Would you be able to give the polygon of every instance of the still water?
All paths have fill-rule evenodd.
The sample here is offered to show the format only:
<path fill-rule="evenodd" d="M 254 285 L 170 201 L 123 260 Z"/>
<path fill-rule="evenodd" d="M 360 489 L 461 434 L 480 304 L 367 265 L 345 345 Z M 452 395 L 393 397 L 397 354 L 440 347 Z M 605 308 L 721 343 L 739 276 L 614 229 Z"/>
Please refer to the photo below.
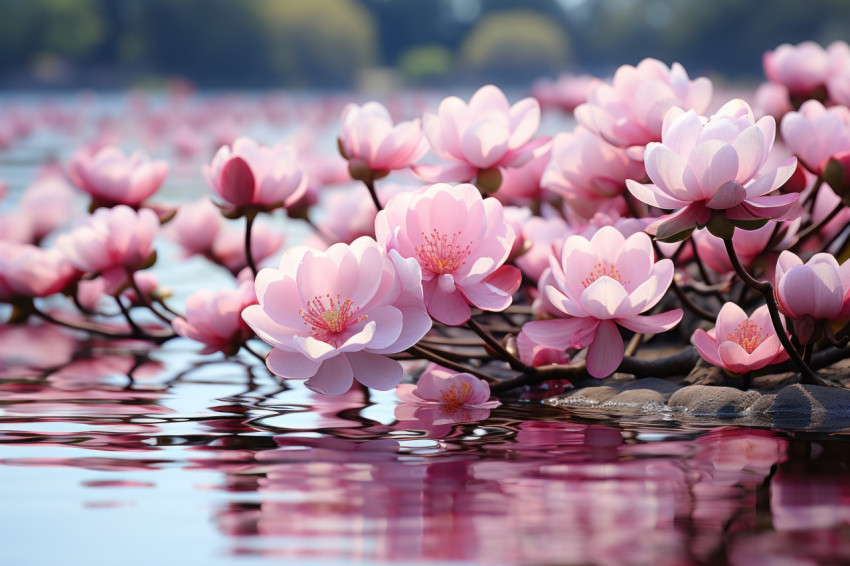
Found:
<path fill-rule="evenodd" d="M 793 432 L 676 422 L 656 415 L 611 419 L 602 414 L 572 413 L 530 400 L 509 401 L 479 422 L 444 424 L 395 419 L 395 393 L 351 391 L 339 397 L 317 396 L 296 382 L 284 388 L 253 360 L 222 361 L 194 356 L 190 345 L 180 340 L 152 352 L 136 344 L 83 342 L 50 328 L 17 328 L 3 327 L 0 379 L 0 505 L 4 564 L 249 564 L 286 562 L 296 564 L 389 563 L 492 564 L 840 564 L 850 562 L 850 475 L 850 443 L 845 432 Z M 49 352 L 37 344 L 53 344 Z"/>

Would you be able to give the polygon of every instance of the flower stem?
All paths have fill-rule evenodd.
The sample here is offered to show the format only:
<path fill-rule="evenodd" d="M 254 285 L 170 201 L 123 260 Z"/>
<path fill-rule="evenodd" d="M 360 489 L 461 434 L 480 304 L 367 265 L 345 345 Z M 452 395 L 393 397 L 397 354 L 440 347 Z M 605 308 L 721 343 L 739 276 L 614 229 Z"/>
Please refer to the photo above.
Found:
<path fill-rule="evenodd" d="M 528 368 L 522 361 L 510 352 L 472 318 L 467 321 L 467 325 L 493 350 L 496 355 L 509 364 L 511 368 L 517 371 L 524 371 Z"/>
<path fill-rule="evenodd" d="M 377 195 L 376 191 L 374 177 L 370 176 L 363 181 L 367 188 L 375 206 L 378 211 L 384 210 L 380 202 Z"/>
<path fill-rule="evenodd" d="M 254 221 L 257 213 L 254 211 L 250 211 L 245 214 L 246 221 L 245 242 L 245 255 L 247 264 L 251 271 L 255 279 L 258 272 L 253 256 L 251 241 L 252 241 L 252 230 Z"/>
<path fill-rule="evenodd" d="M 427 360 L 451 370 L 463 373 L 468 373 L 491 383 L 499 381 L 493 377 L 461 364 L 452 361 L 422 346 L 415 345 L 410 347 L 407 351 L 419 358 Z"/>

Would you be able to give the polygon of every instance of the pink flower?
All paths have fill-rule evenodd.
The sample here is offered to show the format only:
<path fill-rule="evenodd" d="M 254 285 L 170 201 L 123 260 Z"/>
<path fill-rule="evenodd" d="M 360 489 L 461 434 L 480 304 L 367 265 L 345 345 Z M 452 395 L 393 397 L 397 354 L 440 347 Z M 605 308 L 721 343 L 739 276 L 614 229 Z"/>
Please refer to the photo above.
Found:
<path fill-rule="evenodd" d="M 501 311 L 511 304 L 513 293 L 520 285 L 521 275 L 516 267 L 504 265 L 515 239 L 514 231 L 505 220 L 501 203 L 493 198 L 484 200 L 474 186 L 467 184 L 458 185 L 434 184 L 412 193 L 402 193 L 392 198 L 376 218 L 377 241 L 388 250 L 396 250 L 403 258 L 414 258 L 421 267 L 425 302 L 429 314 L 437 320 L 450 325 L 460 325 L 471 317 L 470 304 L 484 310 Z"/>
<path fill-rule="evenodd" d="M 208 183 L 219 196 L 228 204 L 232 206 L 235 213 L 248 208 L 254 208 L 266 210 L 289 206 L 299 200 L 306 191 L 307 178 L 299 164 L 295 150 L 291 146 L 278 145 L 271 147 L 260 146 L 254 141 L 248 138 L 240 137 L 233 144 L 232 149 L 228 146 L 222 146 L 216 153 L 211 164 L 204 166 L 204 175 Z"/>
<path fill-rule="evenodd" d="M 525 252 L 514 260 L 517 267 L 530 278 L 536 281 L 549 265 L 549 256 L 555 253 L 555 249 L 559 250 L 564 239 L 572 233 L 568 224 L 560 217 L 556 215 L 549 217 L 533 216 L 523 223 L 523 234 L 529 247 Z"/>
<path fill-rule="evenodd" d="M 344 108 L 341 118 L 341 135 L 338 139 L 340 152 L 349 163 L 349 171 L 352 178 L 360 180 L 380 178 L 392 170 L 405 169 L 423 157 L 428 152 L 428 145 L 422 134 L 419 119 L 394 125 L 390 114 L 382 104 L 372 101 L 361 107 L 355 104 L 349 104 Z"/>
<path fill-rule="evenodd" d="M 692 341 L 702 358 L 712 364 L 737 374 L 744 374 L 786 360 L 788 356 L 775 331 L 766 305 L 760 307 L 749 317 L 736 303 L 728 302 L 721 309 L 717 316 L 716 326 L 708 331 L 697 329 L 692 337 Z"/>
<path fill-rule="evenodd" d="M 835 257 L 827 253 L 817 253 L 805 263 L 795 254 L 786 250 L 780 254 L 776 265 L 775 282 L 775 294 L 781 309 L 786 315 L 796 320 L 807 315 L 816 320 L 837 320 L 850 316 L 850 301 L 844 304 L 850 290 L 850 261 L 845 261 L 840 267 Z"/>
<path fill-rule="evenodd" d="M 489 410 L 500 405 L 499 400 L 490 400 L 490 389 L 487 382 L 470 374 L 453 372 L 432 363 L 415 384 L 401 384 L 396 387 L 396 391 L 402 403 L 396 407 L 395 416 L 400 420 L 421 420 L 433 425 L 483 420 L 489 416 Z"/>
<path fill-rule="evenodd" d="M 187 255 L 199 254 L 204 255 L 210 253 L 216 240 L 223 226 L 223 221 L 219 210 L 207 197 L 194 201 L 181 203 L 173 219 L 166 227 L 167 234 L 184 249 Z"/>
<path fill-rule="evenodd" d="M 168 165 L 163 161 L 150 161 L 147 155 L 138 151 L 127 157 L 120 149 L 113 147 L 104 147 L 95 153 L 87 148 L 82 148 L 75 153 L 68 167 L 68 173 L 74 184 L 92 196 L 95 205 L 111 206 L 122 203 L 136 208 L 159 189 L 168 171 Z"/>
<path fill-rule="evenodd" d="M 707 109 L 712 95 L 712 85 L 709 79 L 702 77 L 691 81 L 683 67 L 676 62 L 669 68 L 658 60 L 646 58 L 635 67 L 624 65 L 617 70 L 610 85 L 601 81 L 590 87 L 586 103 L 576 107 L 575 116 L 580 125 L 603 137 L 608 142 L 619 147 L 642 146 L 661 139 L 663 121 L 668 110 L 672 108 L 694 109 L 699 115 Z"/>
<path fill-rule="evenodd" d="M 799 106 L 807 98 L 819 98 L 824 101 L 827 95 L 826 86 L 830 79 L 842 70 L 843 63 L 850 56 L 845 42 L 834 42 L 826 49 L 811 41 L 806 41 L 797 45 L 783 44 L 772 51 L 765 52 L 763 58 L 763 66 L 766 75 L 771 82 L 781 84 L 787 88 L 795 107 Z"/>
<path fill-rule="evenodd" d="M 791 244 L 796 234 L 796 228 L 799 222 L 788 222 L 779 232 L 775 225 L 766 225 L 755 230 L 735 230 L 731 241 L 741 262 L 746 268 L 750 266 L 768 251 L 767 247 L 775 234 L 783 234 L 782 241 L 774 244 L 771 249 L 781 249 Z M 700 257 L 708 267 L 720 274 L 726 274 L 735 271 L 732 265 L 722 239 L 712 235 L 706 229 L 694 232 L 693 237 Z"/>
<path fill-rule="evenodd" d="M 248 265 L 245 253 L 245 228 L 226 224 L 218 232 L 208 256 L 211 260 L 225 267 L 234 275 L 238 274 Z M 258 264 L 275 254 L 283 246 L 284 238 L 282 231 L 262 222 L 255 222 L 252 229 L 251 248 L 254 261 Z"/>
<path fill-rule="evenodd" d="M 384 355 L 400 352 L 415 344 L 432 326 L 422 302 L 420 270 L 415 260 L 402 258 L 394 251 L 387 254 L 374 240 L 365 237 L 355 240 L 351 245 L 335 244 L 323 252 L 304 247 L 291 248 L 282 258 L 279 269 L 262 269 L 255 283 L 259 304 L 247 307 L 243 312 L 243 318 L 261 339 L 274 346 L 267 359 L 267 366 L 273 373 L 286 378 L 307 379 L 306 386 L 317 392 L 334 395 L 346 392 L 355 379 L 368 387 L 385 390 L 395 387 L 402 378 L 402 365 Z"/>
<path fill-rule="evenodd" d="M 638 199 L 657 208 L 680 210 L 662 217 L 648 227 L 647 231 L 661 240 L 672 241 L 684 239 L 697 227 L 707 226 L 718 237 L 730 237 L 735 226 L 751 229 L 763 225 L 769 219 L 787 219 L 800 215 L 801 209 L 797 203 L 799 193 L 764 196 L 782 185 L 795 172 L 796 160 L 792 157 L 784 161 L 773 171 L 762 170 L 773 146 L 776 123 L 767 115 L 756 122 L 749 106 L 741 99 L 729 101 L 711 118 L 700 117 L 693 111 L 671 110 L 665 118 L 661 143 L 652 143 L 647 146 L 645 156 L 646 171 L 653 184 L 643 185 L 632 180 L 626 180 L 628 190 Z"/>
<path fill-rule="evenodd" d="M 527 204 L 531 201 L 540 199 L 542 195 L 541 178 L 550 160 L 550 153 L 547 149 L 524 164 L 516 167 L 505 168 L 501 174 L 501 183 L 495 195 L 504 205 L 514 204 L 521 206 Z"/>
<path fill-rule="evenodd" d="M 75 211 L 73 187 L 66 181 L 60 169 L 56 168 L 47 168 L 41 171 L 33 183 L 27 187 L 21 196 L 18 206 L 18 213 L 31 218 L 32 243 L 38 243 L 46 236 L 68 221 Z"/>
<path fill-rule="evenodd" d="M 502 91 L 493 85 L 486 85 L 473 94 L 468 104 L 454 96 L 447 97 L 440 103 L 437 114 L 426 113 L 423 119 L 424 131 L 433 151 L 442 159 L 454 163 L 446 166 L 426 165 L 413 166 L 414 172 L 427 181 L 469 182 L 482 172 L 490 169 L 520 166 L 546 150 L 547 138 L 531 139 L 537 132 L 540 120 L 540 106 L 534 98 L 525 98 L 511 106 Z"/>
<path fill-rule="evenodd" d="M 548 346 L 535 343 L 526 333 L 522 332 L 517 336 L 517 347 L 520 360 L 524 363 L 535 367 L 539 367 L 549 365 L 559 365 L 569 363 L 570 359 L 564 350 Z"/>
<path fill-rule="evenodd" d="M 0 302 L 13 302 L 17 298 L 43 297 L 63 290 L 79 274 L 57 249 L 44 249 L 33 245 L 4 241 L 0 241 Z"/>
<path fill-rule="evenodd" d="M 582 218 L 590 218 L 603 202 L 622 196 L 625 191 L 625 179 L 642 179 L 645 174 L 642 162 L 631 159 L 625 150 L 611 145 L 595 134 L 581 126 L 577 126 L 574 131 L 558 134 L 554 139 L 551 159 L 543 175 L 541 182 L 544 188 L 564 198 L 569 206 Z"/>
<path fill-rule="evenodd" d="M 56 246 L 73 266 L 85 273 L 97 273 L 103 275 L 109 282 L 109 292 L 115 291 L 126 279 L 127 273 L 143 268 L 154 259 L 154 243 L 159 227 L 159 221 L 155 213 L 149 209 L 142 209 L 137 212 L 125 205 L 119 205 L 110 209 L 103 208 L 96 210 L 86 223 L 57 238 Z"/>
<path fill-rule="evenodd" d="M 554 283 L 545 287 L 548 300 L 565 318 L 529 322 L 523 326 L 523 330 L 533 342 L 561 349 L 589 346 L 587 354 L 587 370 L 593 377 L 606 377 L 616 370 L 624 357 L 624 344 L 617 325 L 642 333 L 656 333 L 668 330 L 678 324 L 682 316 L 682 309 L 677 309 L 654 315 L 640 315 L 659 303 L 672 281 L 674 268 L 671 260 L 665 259 L 655 262 L 650 238 L 641 231 L 626 238 L 615 228 L 607 226 L 597 231 L 590 240 L 578 235 L 571 236 L 564 241 L 560 265 L 554 258 L 550 261 Z"/>
<path fill-rule="evenodd" d="M 573 75 L 565 73 L 561 75 L 554 81 L 547 78 L 541 79 L 535 82 L 532 87 L 532 93 L 543 108 L 551 107 L 558 108 L 566 112 L 573 112 L 575 108 L 586 101 L 590 89 L 599 79 L 590 75 Z"/>
<path fill-rule="evenodd" d="M 788 112 L 782 120 L 780 127 L 783 139 L 788 147 L 810 171 L 820 176 L 823 172 L 823 168 L 831 156 L 850 150 L 850 109 L 844 106 L 834 106 L 827 109 L 817 100 L 809 100 L 801 105 L 799 112 Z"/>
<path fill-rule="evenodd" d="M 241 281 L 238 289 L 224 289 L 216 291 L 202 289 L 189 296 L 186 301 L 186 318 L 178 318 L 171 322 L 177 334 L 203 343 L 205 347 L 200 354 L 208 354 L 219 351 L 229 355 L 235 355 L 246 341 L 254 335 L 242 316 L 242 311 L 249 305 L 257 304 L 254 283 L 248 271 L 247 277 L 240 277 Z"/>

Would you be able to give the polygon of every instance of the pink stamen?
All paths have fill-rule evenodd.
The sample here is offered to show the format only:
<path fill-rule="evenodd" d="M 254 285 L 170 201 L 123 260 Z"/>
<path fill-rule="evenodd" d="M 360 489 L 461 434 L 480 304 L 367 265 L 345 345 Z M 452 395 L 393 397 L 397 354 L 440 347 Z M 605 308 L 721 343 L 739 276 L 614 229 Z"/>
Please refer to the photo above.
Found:
<path fill-rule="evenodd" d="M 467 402 L 471 388 L 470 384 L 464 383 L 454 383 L 448 388 L 440 393 L 440 402 L 451 407 L 455 408 L 460 406 Z"/>
<path fill-rule="evenodd" d="M 314 338 L 336 346 L 336 337 L 350 326 L 367 319 L 367 315 L 357 315 L 359 309 L 350 298 L 342 299 L 338 293 L 335 299 L 328 293 L 325 298 L 315 297 L 307 303 L 306 307 L 299 310 L 299 314 L 307 325 L 311 328 L 311 333 Z"/>
<path fill-rule="evenodd" d="M 423 231 L 422 236 L 425 243 L 415 248 L 415 255 L 422 268 L 436 274 L 452 273 L 464 264 L 470 253 L 470 245 L 463 246 L 457 243 L 459 232 L 452 235 L 451 239 L 434 229 L 428 236 Z"/>
<path fill-rule="evenodd" d="M 739 345 L 750 355 L 763 341 L 762 330 L 760 326 L 749 320 L 744 320 L 731 332 L 726 337 L 728 341 L 731 341 Z"/>
<path fill-rule="evenodd" d="M 609 263 L 604 265 L 602 262 L 595 264 L 588 277 L 582 281 L 582 286 L 586 288 L 601 277 L 603 276 L 607 276 L 624 285 L 619 269 L 614 265 Z"/>

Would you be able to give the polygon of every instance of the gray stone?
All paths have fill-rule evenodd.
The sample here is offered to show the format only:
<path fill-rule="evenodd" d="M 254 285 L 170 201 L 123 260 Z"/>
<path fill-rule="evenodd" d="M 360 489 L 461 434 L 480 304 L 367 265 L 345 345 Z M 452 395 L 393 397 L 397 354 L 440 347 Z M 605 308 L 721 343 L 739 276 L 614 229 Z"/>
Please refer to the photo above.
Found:
<path fill-rule="evenodd" d="M 778 392 L 772 410 L 775 415 L 791 413 L 803 415 L 827 415 L 831 418 L 843 418 L 850 417 L 850 389 L 846 389 L 811 385 L 796 384 L 784 388 Z"/>
<path fill-rule="evenodd" d="M 665 398 L 660 392 L 650 389 L 629 389 L 621 392 L 607 400 L 603 405 L 625 405 L 642 406 L 651 403 L 661 405 L 665 404 Z"/>
<path fill-rule="evenodd" d="M 670 398 L 667 405 L 673 408 L 682 408 L 694 414 L 707 415 L 737 415 L 743 413 L 763 395 L 753 390 L 745 391 L 728 387 L 718 387 L 702 385 L 690 385 L 677 390 Z"/>
<path fill-rule="evenodd" d="M 648 377 L 639 379 L 624 386 L 621 391 L 642 390 L 649 390 L 657 393 L 662 396 L 665 403 L 673 393 L 680 389 L 680 386 L 668 380 L 654 377 Z"/>
<path fill-rule="evenodd" d="M 599 386 L 595 387 L 587 387 L 575 390 L 561 397 L 552 404 L 559 405 L 584 406 L 595 406 L 605 402 L 619 393 L 619 389 L 609 386 Z"/>

